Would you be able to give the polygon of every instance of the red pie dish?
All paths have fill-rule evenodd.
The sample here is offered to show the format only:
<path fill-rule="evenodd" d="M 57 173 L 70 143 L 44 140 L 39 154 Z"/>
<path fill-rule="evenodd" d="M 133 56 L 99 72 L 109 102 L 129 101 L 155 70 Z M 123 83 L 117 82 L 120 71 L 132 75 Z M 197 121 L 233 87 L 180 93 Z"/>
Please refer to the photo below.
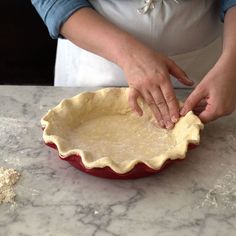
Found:
<path fill-rule="evenodd" d="M 141 100 L 138 101 L 144 112 L 143 116 L 139 117 L 132 112 L 128 103 L 128 88 L 107 88 L 92 92 L 85 92 L 69 99 L 65 99 L 58 105 L 49 111 L 41 120 L 44 142 L 49 146 L 57 149 L 61 159 L 67 161 L 73 166 L 86 173 L 96 176 L 115 179 L 128 179 L 144 177 L 157 173 L 172 162 L 184 159 L 188 150 L 198 145 L 200 141 L 200 130 L 204 127 L 200 119 L 191 112 L 180 118 L 173 129 L 169 130 L 163 129 L 155 125 L 155 120 L 148 106 Z"/>

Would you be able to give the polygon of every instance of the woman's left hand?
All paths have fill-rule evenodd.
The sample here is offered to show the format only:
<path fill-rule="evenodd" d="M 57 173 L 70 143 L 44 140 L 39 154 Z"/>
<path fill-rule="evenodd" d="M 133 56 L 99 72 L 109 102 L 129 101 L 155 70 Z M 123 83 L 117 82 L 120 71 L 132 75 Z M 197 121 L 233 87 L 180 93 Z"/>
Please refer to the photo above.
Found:
<path fill-rule="evenodd" d="M 206 123 L 210 121 L 214 120 L 222 116 L 229 115 L 235 110 L 236 106 L 236 60 L 226 56 L 222 55 L 218 61 L 212 69 L 207 73 L 203 79 L 189 96 L 186 100 L 181 110 L 180 114 L 184 115 L 191 110 L 195 111 L 199 116 L 202 122 Z"/>

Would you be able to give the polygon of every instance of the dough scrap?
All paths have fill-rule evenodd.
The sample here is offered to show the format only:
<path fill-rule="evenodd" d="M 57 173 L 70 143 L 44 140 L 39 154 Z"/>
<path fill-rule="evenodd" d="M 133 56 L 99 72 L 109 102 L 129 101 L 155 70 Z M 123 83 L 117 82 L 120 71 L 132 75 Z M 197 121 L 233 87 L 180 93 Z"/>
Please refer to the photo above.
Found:
<path fill-rule="evenodd" d="M 0 168 L 0 204 L 3 203 L 14 203 L 14 199 L 16 195 L 13 190 L 13 184 L 14 186 L 19 179 L 20 177 L 20 175 L 16 170 L 12 169 L 8 169 L 1 167 Z"/>

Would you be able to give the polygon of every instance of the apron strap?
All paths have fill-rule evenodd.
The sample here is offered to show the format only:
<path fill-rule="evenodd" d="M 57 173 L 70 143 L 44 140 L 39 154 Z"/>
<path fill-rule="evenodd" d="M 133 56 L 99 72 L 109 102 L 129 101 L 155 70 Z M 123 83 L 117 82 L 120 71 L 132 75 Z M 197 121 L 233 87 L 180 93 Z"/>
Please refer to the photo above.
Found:
<path fill-rule="evenodd" d="M 151 10 L 155 8 L 155 0 L 147 0 L 143 1 L 145 2 L 143 6 L 137 9 L 137 13 L 143 15 L 147 13 Z M 172 0 L 176 3 L 179 4 L 179 1 L 177 0 Z"/>

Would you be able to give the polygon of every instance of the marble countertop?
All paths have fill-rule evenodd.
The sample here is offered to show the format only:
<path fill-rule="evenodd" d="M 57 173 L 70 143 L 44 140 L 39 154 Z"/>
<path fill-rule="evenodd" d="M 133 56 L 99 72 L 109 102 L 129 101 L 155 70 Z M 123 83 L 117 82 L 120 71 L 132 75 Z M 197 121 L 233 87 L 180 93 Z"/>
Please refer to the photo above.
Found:
<path fill-rule="evenodd" d="M 16 196 L 16 205 L 6 204 L 0 205 L 0 236 L 26 236 L 37 235 L 52 236 L 57 235 L 76 236 L 80 235 L 87 236 L 143 236 L 160 236 L 219 235 L 236 236 L 236 114 L 221 119 L 207 125 L 202 133 L 201 145 L 188 153 L 187 157 L 183 162 L 175 163 L 160 173 L 150 177 L 134 180 L 111 180 L 94 177 L 81 172 L 57 157 L 57 152 L 44 145 L 40 123 L 40 119 L 46 111 L 59 103 L 61 99 L 75 95 L 85 89 L 73 88 L 10 86 L 0 86 L 0 166 L 17 169 L 22 176 L 15 188 Z M 189 90 L 177 90 L 178 98 L 183 99 L 188 94 Z"/>

